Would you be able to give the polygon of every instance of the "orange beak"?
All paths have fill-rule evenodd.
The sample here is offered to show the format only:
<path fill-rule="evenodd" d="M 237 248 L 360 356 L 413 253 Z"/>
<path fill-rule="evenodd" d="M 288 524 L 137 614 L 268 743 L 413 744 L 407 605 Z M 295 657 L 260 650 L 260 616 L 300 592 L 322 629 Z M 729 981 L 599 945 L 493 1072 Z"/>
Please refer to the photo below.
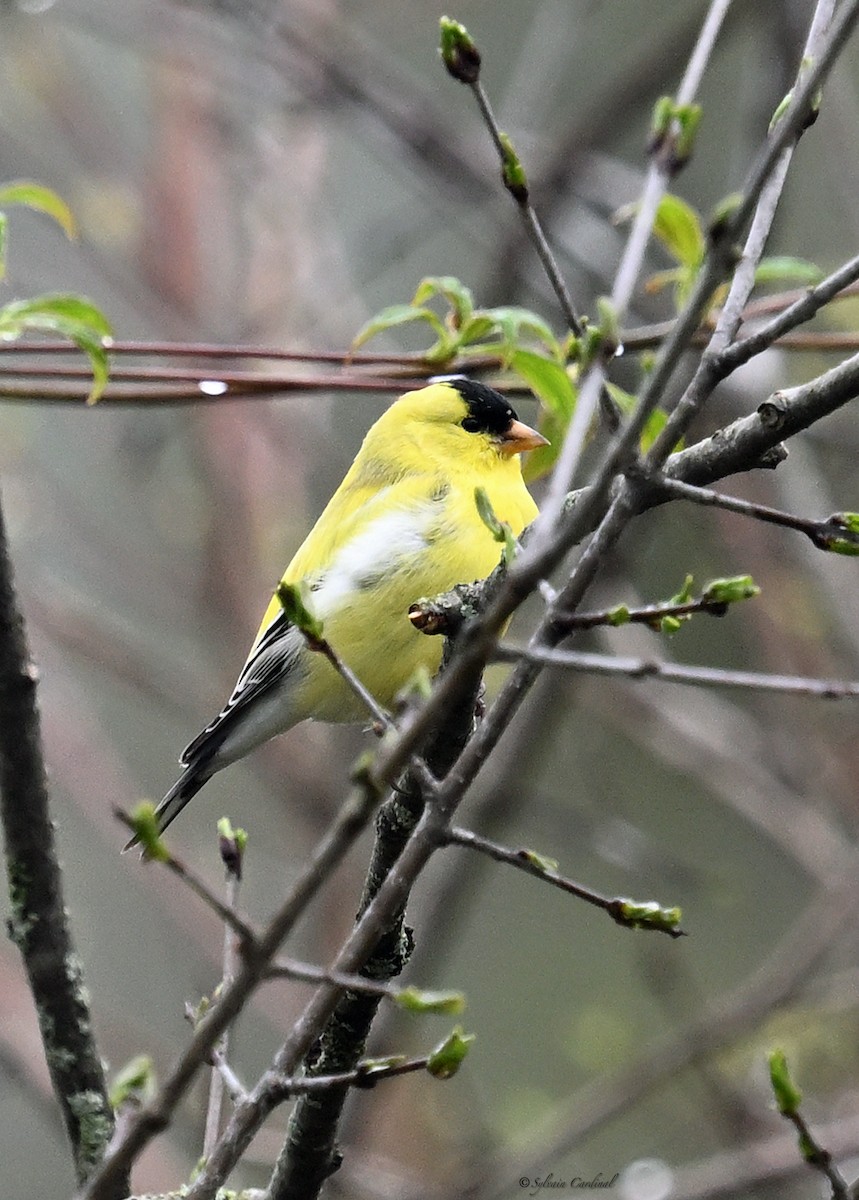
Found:
<path fill-rule="evenodd" d="M 514 420 L 504 433 L 500 434 L 500 451 L 503 455 L 508 456 L 535 449 L 550 443 L 542 434 L 518 420 Z"/>

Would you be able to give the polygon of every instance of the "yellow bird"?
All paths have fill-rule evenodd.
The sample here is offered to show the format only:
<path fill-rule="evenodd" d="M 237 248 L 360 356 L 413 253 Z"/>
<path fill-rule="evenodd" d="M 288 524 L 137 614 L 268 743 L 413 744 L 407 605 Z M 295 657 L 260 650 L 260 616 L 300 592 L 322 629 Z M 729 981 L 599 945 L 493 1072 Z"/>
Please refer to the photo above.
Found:
<path fill-rule="evenodd" d="M 323 621 L 325 639 L 382 706 L 388 707 L 420 666 L 436 672 L 442 651 L 441 639 L 420 634 L 407 618 L 410 605 L 416 600 L 488 576 L 500 560 L 501 548 L 476 511 L 475 487 L 485 488 L 495 514 L 518 535 L 538 512 L 523 482 L 519 454 L 547 443 L 545 437 L 521 422 L 503 396 L 484 384 L 458 376 L 403 394 L 372 426 L 345 477 L 283 575 L 284 583 L 307 583 L 314 614 Z M 210 777 L 272 737 L 308 718 L 337 722 L 361 720 L 368 713 L 326 657 L 308 648 L 302 634 L 289 622 L 276 595 L 271 600 L 234 689 L 220 714 L 187 746 L 179 759 L 185 770 L 157 807 L 159 830 L 165 829 Z"/>

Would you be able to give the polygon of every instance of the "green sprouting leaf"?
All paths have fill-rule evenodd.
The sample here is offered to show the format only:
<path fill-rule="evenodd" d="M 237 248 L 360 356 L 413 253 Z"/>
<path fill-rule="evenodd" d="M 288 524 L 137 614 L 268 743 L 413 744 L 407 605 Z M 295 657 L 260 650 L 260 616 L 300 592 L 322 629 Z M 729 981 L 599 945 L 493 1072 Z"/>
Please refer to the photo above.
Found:
<path fill-rule="evenodd" d="M 93 385 L 87 398 L 87 404 L 95 403 L 104 391 L 109 375 L 109 345 L 112 332 L 110 323 L 98 307 L 81 297 L 67 294 L 51 294 L 20 301 L 12 301 L 0 308 L 0 341 L 15 341 L 26 331 L 34 331 L 57 334 L 68 339 L 88 356 L 93 374 Z"/>
<path fill-rule="evenodd" d="M 470 318 L 463 323 L 459 330 L 461 346 L 465 347 L 471 344 L 476 343 L 490 335 L 496 328 L 496 324 L 487 311 L 478 310 Z M 481 351 L 485 348 L 480 346 Z"/>
<path fill-rule="evenodd" d="M 568 371 L 558 362 L 531 351 L 520 349 L 511 355 L 510 366 L 515 373 L 519 375 L 541 402 L 542 409 L 538 425 L 539 431 L 549 440 L 549 444 L 529 453 L 523 466 L 523 474 L 528 483 L 538 479 L 554 465 L 575 407 L 577 391 Z"/>
<path fill-rule="evenodd" d="M 506 133 L 500 132 L 499 137 L 502 153 L 502 180 L 505 187 L 518 202 L 523 203 L 528 200 L 528 183 L 526 173 L 510 138 Z"/>
<path fill-rule="evenodd" d="M 140 1055 L 133 1058 L 118 1071 L 111 1082 L 109 1092 L 109 1101 L 113 1109 L 117 1110 L 128 1101 L 134 1099 L 146 1102 L 154 1093 L 156 1083 L 154 1065 L 150 1057 L 146 1055 Z"/>
<path fill-rule="evenodd" d="M 362 1086 L 362 1080 L 364 1081 L 363 1086 L 370 1086 L 373 1076 L 379 1074 L 387 1074 L 391 1069 L 402 1066 L 407 1060 L 404 1054 L 394 1054 L 387 1056 L 364 1059 L 359 1062 L 357 1068 L 359 1075 L 358 1086 Z"/>
<path fill-rule="evenodd" d="M 814 285 L 824 277 L 823 271 L 815 264 L 801 258 L 790 256 L 769 256 L 761 259 L 755 272 L 755 280 L 757 284 L 792 282 L 804 285 Z"/>
<path fill-rule="evenodd" d="M 559 865 L 558 860 L 529 849 L 524 848 L 517 851 L 517 857 L 542 872 L 557 872 Z"/>
<path fill-rule="evenodd" d="M 159 832 L 155 806 L 150 802 L 146 801 L 137 804 L 130 814 L 130 818 L 133 840 L 139 843 L 142 855 L 148 861 L 155 861 L 164 862 L 169 860 L 170 854 Z"/>
<path fill-rule="evenodd" d="M 543 437 L 548 438 L 548 445 L 531 450 L 521 469 L 526 482 L 532 482 L 551 470 L 557 458 L 576 405 L 577 390 L 564 366 L 531 350 L 517 350 L 510 358 L 510 367 L 529 387 L 541 404 L 540 418 L 537 425 Z"/>
<path fill-rule="evenodd" d="M 422 306 L 436 295 L 440 295 L 447 301 L 452 311 L 454 327 L 459 330 L 472 315 L 474 309 L 473 294 L 458 278 L 451 276 L 429 276 L 421 281 L 411 302 L 412 307 Z"/>
<path fill-rule="evenodd" d="M 785 1053 L 782 1049 L 775 1049 L 768 1054 L 768 1061 L 771 1084 L 778 1109 L 780 1113 L 786 1116 L 794 1115 L 797 1111 L 802 1099 L 802 1092 L 794 1083 L 791 1077 Z"/>
<path fill-rule="evenodd" d="M 71 210 L 58 194 L 51 189 L 29 180 L 19 180 L 0 186 L 0 206 L 21 205 L 51 216 L 61 227 L 70 239 L 75 239 L 78 234 L 77 226 Z"/>
<path fill-rule="evenodd" d="M 437 335 L 437 341 L 427 353 L 427 357 L 434 358 L 451 357 L 451 339 L 441 320 L 431 309 L 424 307 L 416 308 L 408 303 L 386 307 L 369 320 L 359 331 L 353 339 L 351 348 L 355 350 L 372 338 L 384 331 L 418 321 L 428 323 Z"/>
<path fill-rule="evenodd" d="M 652 112 L 650 132 L 652 141 L 658 144 L 668 131 L 675 111 L 675 102 L 673 97 L 669 95 L 663 95 L 657 99 Z"/>
<path fill-rule="evenodd" d="M 641 435 L 639 443 L 640 450 L 645 453 L 649 450 L 666 424 L 668 417 L 664 410 L 656 408 L 652 411 L 648 417 Z M 604 386 L 622 414 L 629 417 L 637 405 L 637 397 L 621 388 L 617 385 L 607 381 Z M 682 440 L 673 448 L 676 450 L 682 448 Z"/>
<path fill-rule="evenodd" d="M 826 551 L 846 556 L 855 556 L 859 555 L 859 543 L 838 537 L 833 537 L 827 541 L 823 547 Z"/>
<path fill-rule="evenodd" d="M 521 347 L 521 343 L 525 337 L 536 339 L 546 347 L 556 360 L 560 360 L 560 345 L 550 326 L 538 316 L 529 310 L 515 306 L 506 306 L 489 309 L 480 309 L 475 313 L 475 317 L 487 317 L 492 323 L 493 332 L 497 333 L 501 339 L 503 364 L 509 367 L 513 356 Z"/>
<path fill-rule="evenodd" d="M 673 194 L 667 193 L 660 202 L 654 223 L 653 232 L 669 253 L 680 265 L 696 270 L 702 262 L 705 252 L 705 239 L 699 214 L 685 201 Z"/>
<path fill-rule="evenodd" d="M 627 605 L 623 604 L 619 604 L 607 612 L 608 625 L 615 627 L 623 625 L 630 622 L 630 611 Z"/>
<path fill-rule="evenodd" d="M 674 115 L 679 127 L 679 131 L 676 141 L 674 152 L 674 164 L 675 168 L 684 164 L 691 157 L 697 132 L 703 113 L 701 105 L 694 103 L 675 105 Z"/>
<path fill-rule="evenodd" d="M 842 512 L 834 514 L 828 519 L 830 523 L 838 526 L 855 534 L 859 534 L 859 513 L 851 512 Z"/>
<path fill-rule="evenodd" d="M 244 854 L 247 846 L 248 834 L 243 828 L 234 828 L 227 816 L 220 818 L 217 823 L 217 828 L 220 856 L 229 877 L 241 880 Z"/>
<path fill-rule="evenodd" d="M 673 605 L 679 605 L 688 604 L 692 598 L 694 579 L 693 575 L 687 574 L 685 577 L 684 582 L 678 593 L 671 597 L 669 603 Z"/>
<path fill-rule="evenodd" d="M 289 622 L 297 628 L 312 642 L 321 642 L 323 638 L 323 622 L 312 612 L 310 587 L 303 578 L 296 584 L 281 581 L 277 586 L 276 595 Z"/>
<path fill-rule="evenodd" d="M 708 232 L 710 239 L 718 239 L 722 234 L 727 223 L 732 220 L 743 201 L 743 192 L 734 192 L 727 195 L 717 202 L 710 214 L 707 225 Z"/>
<path fill-rule="evenodd" d="M 503 557 L 505 564 L 509 565 L 515 556 L 516 544 L 509 524 L 498 519 L 493 508 L 487 492 L 482 486 L 477 486 L 474 491 L 475 502 L 480 519 L 490 532 L 495 540 L 505 546 Z"/>
<path fill-rule="evenodd" d="M 604 355 L 610 349 L 613 354 L 621 344 L 620 329 L 617 310 L 610 298 L 605 296 L 598 296 L 596 302 L 599 328 Z"/>
<path fill-rule="evenodd" d="M 621 899 L 616 904 L 616 918 L 624 924 L 633 928 L 652 929 L 678 933 L 682 914 L 680 907 L 663 907 L 657 901 L 645 902 L 638 902 L 628 899 Z"/>
<path fill-rule="evenodd" d="M 690 619 L 686 616 L 679 617 L 672 615 L 666 615 L 661 618 L 659 624 L 660 632 L 669 636 L 679 631 L 684 621 Z"/>
<path fill-rule="evenodd" d="M 573 381 L 564 366 L 533 351 L 519 348 L 511 357 L 510 368 L 519 375 L 540 401 L 543 408 L 564 423 L 564 429 L 573 415 L 577 394 Z"/>
<path fill-rule="evenodd" d="M 400 990 L 395 997 L 395 1004 L 407 1011 L 417 1013 L 440 1013 L 448 1015 L 458 1015 L 466 1008 L 466 999 L 462 992 L 454 991 L 445 991 L 425 990 L 410 986 Z"/>
<path fill-rule="evenodd" d="M 440 44 L 439 51 L 448 72 L 458 81 L 468 84 L 475 83 L 479 77 L 481 61 L 481 57 L 474 41 L 464 25 L 443 15 L 440 19 Z"/>
<path fill-rule="evenodd" d="M 828 518 L 826 523 L 827 533 L 815 536 L 813 540 L 817 547 L 826 551 L 848 556 L 859 556 L 859 541 L 856 540 L 859 535 L 859 513 L 849 512 L 834 513 Z M 853 535 L 852 537 L 838 537 L 839 531 Z"/>
<path fill-rule="evenodd" d="M 761 589 L 755 584 L 750 575 L 741 576 L 714 580 L 707 584 L 702 594 L 702 600 L 708 603 L 721 604 L 729 604 L 756 597 L 760 594 Z"/>
<path fill-rule="evenodd" d="M 427 1071 L 438 1079 L 448 1079 L 457 1073 L 469 1050 L 471 1044 L 476 1039 L 474 1034 L 465 1034 L 461 1026 L 456 1026 L 444 1040 L 437 1045 L 430 1055 L 427 1064 Z"/>
<path fill-rule="evenodd" d="M 768 131 L 771 134 L 776 126 L 787 111 L 793 99 L 794 92 L 791 88 L 778 103 L 769 124 Z"/>

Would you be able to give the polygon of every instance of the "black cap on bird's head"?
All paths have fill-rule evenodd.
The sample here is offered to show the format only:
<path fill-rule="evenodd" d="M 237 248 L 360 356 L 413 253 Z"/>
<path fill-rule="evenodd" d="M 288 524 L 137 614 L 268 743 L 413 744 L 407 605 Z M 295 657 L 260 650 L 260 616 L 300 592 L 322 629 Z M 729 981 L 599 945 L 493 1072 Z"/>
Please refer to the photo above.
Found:
<path fill-rule="evenodd" d="M 454 376 L 445 381 L 459 393 L 467 407 L 468 413 L 461 423 L 466 432 L 487 434 L 500 444 L 501 452 L 508 456 L 549 444 L 545 437 L 519 420 L 515 411 L 502 395 L 487 385 L 463 376 Z"/>

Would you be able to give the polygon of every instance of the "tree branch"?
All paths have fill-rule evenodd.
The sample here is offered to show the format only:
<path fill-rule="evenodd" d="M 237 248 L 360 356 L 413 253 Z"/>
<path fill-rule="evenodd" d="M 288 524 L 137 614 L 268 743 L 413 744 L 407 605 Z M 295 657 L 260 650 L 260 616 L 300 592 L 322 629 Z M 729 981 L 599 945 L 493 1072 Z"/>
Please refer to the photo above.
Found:
<path fill-rule="evenodd" d="M 70 1142 L 78 1183 L 84 1182 L 101 1163 L 114 1125 L 101 1059 L 94 1038 L 89 1002 L 66 910 L 50 808 L 36 697 L 37 673 L 29 658 L 23 619 L 18 610 L 3 515 L 0 509 L 0 815 L 3 825 L 11 910 L 10 933 L 22 955 L 36 1009 L 47 1062 Z M 104 1199 L 115 1200 L 128 1193 L 128 1175 L 121 1173 Z"/>

